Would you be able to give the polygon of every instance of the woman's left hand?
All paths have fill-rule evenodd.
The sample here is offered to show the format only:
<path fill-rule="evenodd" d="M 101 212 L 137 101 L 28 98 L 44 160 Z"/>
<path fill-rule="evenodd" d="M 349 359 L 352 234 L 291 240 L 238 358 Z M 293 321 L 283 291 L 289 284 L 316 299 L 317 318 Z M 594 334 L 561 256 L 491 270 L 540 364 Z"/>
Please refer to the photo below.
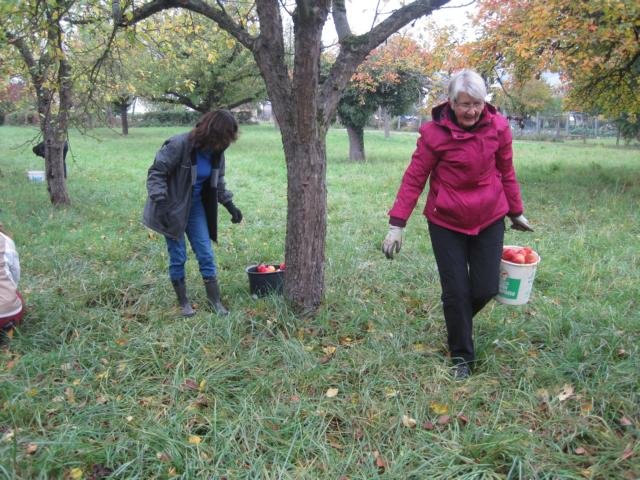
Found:
<path fill-rule="evenodd" d="M 224 204 L 223 204 L 227 210 L 228 210 L 231 215 L 231 220 L 233 224 L 242 222 L 243 216 L 240 210 L 234 205 L 232 201 L 230 201 Z"/>
<path fill-rule="evenodd" d="M 512 223 L 511 228 L 516 230 L 523 231 L 529 231 L 534 232 L 530 225 L 527 219 L 522 214 L 514 217 L 510 217 Z"/>

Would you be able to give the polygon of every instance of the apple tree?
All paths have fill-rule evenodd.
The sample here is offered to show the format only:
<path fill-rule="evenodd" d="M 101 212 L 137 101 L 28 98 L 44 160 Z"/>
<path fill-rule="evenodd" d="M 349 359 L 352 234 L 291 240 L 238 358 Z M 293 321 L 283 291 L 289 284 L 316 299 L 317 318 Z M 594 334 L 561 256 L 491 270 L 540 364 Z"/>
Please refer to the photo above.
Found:
<path fill-rule="evenodd" d="M 353 161 L 361 161 L 365 159 L 364 144 L 364 128 L 374 111 L 380 107 L 385 112 L 385 116 L 403 114 L 414 104 L 420 100 L 423 88 L 426 87 L 427 79 L 434 69 L 431 62 L 431 56 L 410 37 L 394 36 L 384 45 L 374 50 L 358 68 L 352 77 L 338 103 L 338 114 L 348 133 L 349 139 L 349 158 Z"/>
<path fill-rule="evenodd" d="M 252 53 L 263 78 L 281 134 L 287 170 L 287 220 L 285 246 L 286 276 L 283 294 L 301 314 L 313 314 L 321 303 L 324 291 L 324 273 L 327 212 L 326 170 L 326 136 L 343 90 L 358 66 L 369 53 L 400 28 L 446 4 L 448 0 L 414 0 L 398 8 L 364 34 L 356 35 L 351 32 L 345 0 L 297 0 L 293 3 L 283 4 L 277 0 L 260 0 L 250 3 L 232 1 L 205 2 L 201 0 L 149 0 L 123 4 L 122 20 L 125 25 L 132 25 L 163 10 L 181 8 L 203 15 L 227 32 Z M 336 60 L 321 83 L 320 68 L 323 29 L 331 14 L 338 37 Z M 289 62 L 285 53 L 283 15 L 290 16 L 293 27 L 293 62 Z"/>

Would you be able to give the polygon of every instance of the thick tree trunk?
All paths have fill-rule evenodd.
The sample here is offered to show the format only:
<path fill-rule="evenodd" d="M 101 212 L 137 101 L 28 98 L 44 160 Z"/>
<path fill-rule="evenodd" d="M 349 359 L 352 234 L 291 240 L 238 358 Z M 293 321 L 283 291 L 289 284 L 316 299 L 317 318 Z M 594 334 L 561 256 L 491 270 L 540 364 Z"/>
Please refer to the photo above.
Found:
<path fill-rule="evenodd" d="M 285 244 L 285 255 L 287 266 L 285 285 L 285 295 L 302 314 L 313 313 L 321 303 L 324 291 L 324 274 L 327 194 L 326 189 L 326 152 L 324 135 L 309 143 L 296 141 L 296 135 L 284 132 L 283 137 L 285 155 L 287 159 L 288 184 L 287 191 L 288 204 L 287 209 L 287 228 Z"/>
<path fill-rule="evenodd" d="M 391 137 L 390 136 L 390 116 L 389 112 L 386 108 L 382 108 L 382 114 L 384 125 L 384 132 L 385 138 Z"/>
<path fill-rule="evenodd" d="M 127 136 L 129 131 L 128 122 L 128 105 L 126 102 L 122 102 L 119 106 L 120 110 L 121 121 L 122 135 Z"/>
<path fill-rule="evenodd" d="M 349 142 L 349 161 L 356 161 L 360 162 L 365 160 L 364 141 L 364 129 L 361 127 L 352 127 L 347 124 L 346 129 L 348 134 Z"/>

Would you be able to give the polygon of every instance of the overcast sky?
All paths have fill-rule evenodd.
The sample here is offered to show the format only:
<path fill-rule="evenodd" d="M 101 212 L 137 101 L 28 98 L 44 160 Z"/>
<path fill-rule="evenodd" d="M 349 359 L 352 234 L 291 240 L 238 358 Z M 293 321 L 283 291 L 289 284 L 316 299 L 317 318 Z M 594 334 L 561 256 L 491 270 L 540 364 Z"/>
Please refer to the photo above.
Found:
<path fill-rule="evenodd" d="M 419 33 L 427 31 L 425 27 L 429 21 L 434 22 L 439 26 L 454 25 L 462 33 L 470 35 L 471 30 L 468 25 L 467 14 L 474 12 L 475 2 L 468 0 L 452 0 L 448 4 L 416 22 L 414 28 L 409 28 L 409 32 L 414 36 L 418 37 Z M 380 3 L 378 10 L 384 14 L 390 14 L 402 4 L 401 0 L 380 0 L 347 0 L 347 15 L 351 29 L 356 34 L 361 34 L 370 30 L 375 14 L 376 5 Z M 324 41 L 326 44 L 335 42 L 336 36 L 331 19 L 326 25 L 324 35 Z M 376 20 L 377 24 L 387 15 L 381 15 Z"/>

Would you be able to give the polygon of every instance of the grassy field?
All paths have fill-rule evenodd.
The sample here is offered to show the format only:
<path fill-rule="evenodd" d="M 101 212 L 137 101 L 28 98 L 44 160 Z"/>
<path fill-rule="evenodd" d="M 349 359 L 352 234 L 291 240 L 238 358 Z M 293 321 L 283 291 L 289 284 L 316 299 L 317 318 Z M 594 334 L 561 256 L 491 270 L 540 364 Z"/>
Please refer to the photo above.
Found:
<path fill-rule="evenodd" d="M 50 206 L 45 184 L 28 183 L 25 170 L 41 169 L 44 162 L 29 151 L 36 130 L 0 126 L 0 219 L 13 234 L 21 257 L 23 291 L 30 309 L 24 325 L 0 346 L 0 478 L 371 479 L 640 479 L 640 150 L 600 144 L 515 142 L 516 166 L 533 235 L 507 231 L 506 244 L 529 244 L 542 254 L 531 303 L 515 308 L 491 302 L 476 318 L 477 371 L 465 382 L 450 379 L 438 279 L 424 219 L 416 209 L 407 229 L 403 251 L 391 262 L 380 251 L 389 209 L 415 144 L 415 134 L 366 132 L 367 163 L 349 163 L 346 132 L 334 130 L 328 136 L 328 222 L 325 302 L 315 320 L 297 320 L 280 297 L 251 298 L 244 267 L 260 261 L 282 261 L 286 212 L 286 171 L 278 132 L 268 125 L 242 128 L 240 140 L 227 153 L 227 183 L 246 219 L 235 226 L 222 210 L 219 244 L 215 247 L 223 296 L 233 314 L 220 319 L 203 308 L 193 318 L 180 319 L 167 276 L 164 240 L 140 225 L 147 169 L 164 138 L 182 129 L 134 129 L 127 138 L 107 129 L 71 135 L 68 186 L 73 205 L 59 211 Z M 205 296 L 194 258 L 189 258 L 187 280 L 194 302 L 204 306 Z"/>

